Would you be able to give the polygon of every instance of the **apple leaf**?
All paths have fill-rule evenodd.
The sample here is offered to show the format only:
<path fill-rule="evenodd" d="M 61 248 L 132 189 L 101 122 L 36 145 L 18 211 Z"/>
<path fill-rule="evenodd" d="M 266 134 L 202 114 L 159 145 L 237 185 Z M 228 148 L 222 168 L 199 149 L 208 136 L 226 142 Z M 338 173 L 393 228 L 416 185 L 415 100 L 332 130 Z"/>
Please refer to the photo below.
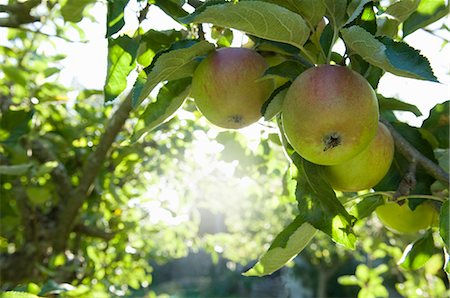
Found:
<path fill-rule="evenodd" d="M 214 50 L 214 45 L 205 41 L 198 42 L 193 40 L 175 42 L 170 48 L 159 53 L 153 58 L 151 65 L 144 70 L 146 74 L 146 80 L 144 84 L 142 79 L 145 75 L 141 75 L 141 80 L 138 80 L 133 88 L 133 106 L 135 107 L 142 102 L 159 83 L 168 80 L 174 80 L 188 77 L 192 75 L 198 63 L 196 60 L 200 56 L 208 54 L 210 51 Z"/>
<path fill-rule="evenodd" d="M 63 17 L 66 22 L 72 22 L 76 23 L 81 21 L 83 17 L 83 13 L 87 5 L 97 2 L 94 0 L 65 0 L 61 6 L 61 13 Z"/>
<path fill-rule="evenodd" d="M 145 110 L 140 117 L 137 124 L 134 129 L 134 132 L 131 138 L 131 142 L 135 142 L 144 135 L 172 117 L 185 101 L 190 91 L 191 77 L 181 79 L 168 82 L 161 88 L 155 101 L 148 104 Z"/>
<path fill-rule="evenodd" d="M 107 29 L 106 36 L 108 39 L 112 35 L 118 32 L 125 24 L 124 14 L 124 10 L 127 5 L 129 1 L 130 0 L 111 0 L 113 1 L 108 1 L 107 24 Z"/>
<path fill-rule="evenodd" d="M 168 15 L 174 17 L 179 18 L 184 17 L 189 14 L 181 7 L 185 4 L 185 1 L 173 0 L 154 0 L 155 4 L 156 5 Z"/>
<path fill-rule="evenodd" d="M 344 25 L 344 26 L 349 24 L 351 23 L 363 12 L 364 8 L 364 6 L 368 3 L 373 1 L 371 0 L 363 0 L 359 1 L 354 1 L 350 3 L 347 9 L 347 12 L 349 16 L 349 18 L 345 24 Z"/>
<path fill-rule="evenodd" d="M 394 98 L 388 98 L 384 97 L 381 95 L 377 94 L 378 101 L 381 112 L 382 111 L 388 110 L 405 111 L 411 112 L 418 117 L 423 115 L 422 114 L 419 109 L 415 105 L 404 102 Z"/>
<path fill-rule="evenodd" d="M 286 95 L 288 89 L 291 84 L 292 83 L 288 82 L 278 88 L 273 92 L 269 98 L 263 105 L 261 109 L 261 113 L 266 121 L 270 120 L 277 115 L 281 111 L 283 102 Z"/>
<path fill-rule="evenodd" d="M 364 218 L 369 216 L 377 207 L 382 205 L 384 204 L 384 200 L 382 196 L 378 195 L 374 195 L 369 197 L 364 197 L 361 201 L 352 207 L 349 211 L 350 214 L 360 220 Z"/>
<path fill-rule="evenodd" d="M 308 22 L 310 27 L 313 28 L 320 22 L 325 14 L 325 6 L 323 2 L 324 1 L 310 0 L 295 1 L 289 0 L 262 0 L 265 2 L 269 2 L 286 8 L 294 12 L 299 14 Z"/>
<path fill-rule="evenodd" d="M 436 253 L 437 251 L 435 247 L 432 233 L 429 230 L 425 235 L 407 246 L 398 264 L 403 268 L 409 270 L 416 270 L 424 266 L 426 262 L 430 259 L 432 255 Z"/>
<path fill-rule="evenodd" d="M 326 15 L 329 19 L 335 29 L 339 28 L 345 23 L 346 19 L 346 13 L 347 1 L 345 0 L 323 0 L 323 2 L 326 8 Z"/>
<path fill-rule="evenodd" d="M 355 218 L 348 213 L 344 207 L 336 197 L 335 193 L 321 175 L 321 167 L 305 160 L 296 153 L 290 155 L 299 172 L 297 180 L 296 197 L 298 204 L 300 214 L 305 220 L 313 226 L 329 235 L 335 241 L 349 248 L 354 249 L 355 245 L 356 237 L 353 233 L 352 228 Z"/>
<path fill-rule="evenodd" d="M 449 200 L 445 201 L 441 207 L 440 211 L 439 222 L 439 232 L 447 251 L 449 251 L 450 247 L 450 221 L 449 216 L 450 212 L 449 207 Z"/>
<path fill-rule="evenodd" d="M 51 195 L 50 190 L 49 188 L 39 187 L 30 186 L 25 189 L 25 191 L 28 197 L 30 202 L 35 205 L 41 205 L 48 201 L 50 199 Z"/>
<path fill-rule="evenodd" d="M 219 26 L 233 28 L 255 36 L 275 41 L 286 43 L 301 48 L 308 39 L 310 31 L 303 18 L 299 15 L 283 7 L 270 3 L 259 1 L 246 1 L 244 2 L 229 2 L 221 4 L 207 3 L 185 18 L 180 20 L 185 23 L 210 23 Z"/>
<path fill-rule="evenodd" d="M 267 251 L 252 268 L 242 275 L 249 276 L 262 276 L 270 274 L 281 268 L 303 250 L 306 246 L 313 238 L 317 231 L 315 228 L 306 222 L 299 216 L 281 232 L 277 236 Z"/>
<path fill-rule="evenodd" d="M 30 163 L 24 163 L 26 164 L 12 165 L 0 165 L 0 174 L 3 175 L 13 175 L 17 176 L 22 175 L 28 172 L 28 171 L 32 166 L 34 164 Z"/>
<path fill-rule="evenodd" d="M 0 142 L 5 143 L 16 144 L 21 136 L 28 133 L 30 130 L 31 119 L 33 118 L 34 111 L 32 110 L 27 111 L 26 109 L 16 110 L 9 109 L 9 110 L 4 111 L 0 120 Z"/>
<path fill-rule="evenodd" d="M 128 36 L 121 36 L 116 39 L 108 39 L 108 67 L 107 76 L 104 88 L 105 102 L 112 101 L 124 91 L 127 85 L 127 78 L 130 73 L 135 67 L 135 59 L 138 47 L 138 43 L 133 39 Z"/>
<path fill-rule="evenodd" d="M 353 26 L 342 29 L 341 33 L 346 45 L 368 62 L 384 70 L 399 76 L 437 82 L 437 80 L 433 73 L 429 63 L 425 57 L 421 56 L 419 52 L 402 42 L 396 42 L 387 37 L 380 38 L 380 40 L 376 38 L 371 34 L 359 26 Z"/>
<path fill-rule="evenodd" d="M 272 75 L 287 78 L 291 80 L 292 81 L 296 79 L 298 75 L 300 75 L 306 68 L 303 64 L 298 61 L 294 60 L 286 60 L 281 63 L 276 65 L 269 68 L 265 71 L 264 76 L 270 76 Z"/>
<path fill-rule="evenodd" d="M 439 148 L 449 148 L 449 135 L 450 133 L 449 128 L 450 118 L 449 114 L 450 106 L 450 100 L 445 102 L 437 105 L 433 107 L 428 118 L 423 122 L 422 127 L 431 133 L 437 141 Z"/>
<path fill-rule="evenodd" d="M 446 5 L 444 0 L 421 0 L 419 5 L 415 11 L 406 19 L 403 25 L 403 38 L 410 34 L 419 29 L 427 26 L 432 23 L 433 23 L 449 14 L 449 6 Z"/>
<path fill-rule="evenodd" d="M 404 22 L 411 14 L 415 12 L 421 1 L 419 0 L 401 0 L 394 3 L 388 7 L 382 15 L 386 15 L 400 23 Z"/>
<path fill-rule="evenodd" d="M 7 291 L 0 294 L 0 298 L 39 298 L 39 296 L 29 293 L 24 292 L 12 291 Z"/>

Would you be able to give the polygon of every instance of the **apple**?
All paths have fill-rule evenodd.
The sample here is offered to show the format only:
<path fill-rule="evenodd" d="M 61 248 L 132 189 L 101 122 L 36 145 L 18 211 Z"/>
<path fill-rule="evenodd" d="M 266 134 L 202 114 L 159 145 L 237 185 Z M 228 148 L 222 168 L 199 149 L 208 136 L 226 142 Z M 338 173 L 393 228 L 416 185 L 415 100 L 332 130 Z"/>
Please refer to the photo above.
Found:
<path fill-rule="evenodd" d="M 211 123 L 222 128 L 237 129 L 247 126 L 257 121 L 261 118 L 261 109 L 264 102 L 268 99 L 274 88 L 274 84 L 272 79 L 263 79 L 262 77 L 268 65 L 262 56 L 253 50 L 245 48 L 221 48 L 211 54 L 200 63 L 194 73 L 192 83 L 192 95 L 199 110 Z"/>
<path fill-rule="evenodd" d="M 375 212 L 380 220 L 388 229 L 401 234 L 407 234 L 416 233 L 421 230 L 427 229 L 431 226 L 438 216 L 437 211 L 430 202 L 425 202 L 419 205 L 413 210 L 409 208 L 407 200 L 403 200 L 401 205 L 395 202 L 388 202 L 376 208 Z"/>
<path fill-rule="evenodd" d="M 322 65 L 317 67 L 313 67 L 305 71 L 296 78 L 287 92 L 282 109 L 283 124 L 286 136 L 293 147 L 302 157 L 311 162 L 322 165 L 336 165 L 352 158 L 366 148 L 377 132 L 379 115 L 376 94 L 368 82 L 361 75 L 346 67 L 334 65 Z"/>
<path fill-rule="evenodd" d="M 377 134 L 365 149 L 354 157 L 337 165 L 327 166 L 323 167 L 323 172 L 326 179 L 333 188 L 333 189 L 347 192 L 354 191 L 358 191 L 371 188 L 377 184 L 388 172 L 394 156 L 394 141 L 392 135 L 384 124 L 379 123 Z"/>

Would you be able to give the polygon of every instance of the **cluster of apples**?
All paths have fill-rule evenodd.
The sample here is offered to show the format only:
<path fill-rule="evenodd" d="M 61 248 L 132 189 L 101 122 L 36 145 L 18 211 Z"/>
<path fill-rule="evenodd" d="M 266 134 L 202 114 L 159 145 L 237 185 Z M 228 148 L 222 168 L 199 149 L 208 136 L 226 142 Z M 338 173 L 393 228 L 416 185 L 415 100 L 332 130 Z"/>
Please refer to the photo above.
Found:
<path fill-rule="evenodd" d="M 364 77 L 347 67 L 335 65 L 322 65 L 307 69 L 295 79 L 289 88 L 283 103 L 282 116 L 285 134 L 292 147 L 306 160 L 322 166 L 324 177 L 335 190 L 350 192 L 369 189 L 376 185 L 388 172 L 394 156 L 394 142 L 391 134 L 384 124 L 379 121 L 379 112 L 376 94 Z M 273 80 L 262 78 L 268 66 L 266 60 L 255 51 L 245 48 L 221 48 L 207 56 L 198 66 L 193 76 L 192 85 L 192 95 L 200 112 L 214 125 L 229 129 L 238 129 L 249 125 L 261 119 L 261 107 L 275 89 Z M 385 225 L 398 227 L 395 221 L 393 225 L 388 220 L 397 216 L 391 212 L 394 208 L 384 204 L 377 212 Z M 407 210 L 402 206 L 393 203 L 406 212 L 414 212 L 404 204 Z"/>

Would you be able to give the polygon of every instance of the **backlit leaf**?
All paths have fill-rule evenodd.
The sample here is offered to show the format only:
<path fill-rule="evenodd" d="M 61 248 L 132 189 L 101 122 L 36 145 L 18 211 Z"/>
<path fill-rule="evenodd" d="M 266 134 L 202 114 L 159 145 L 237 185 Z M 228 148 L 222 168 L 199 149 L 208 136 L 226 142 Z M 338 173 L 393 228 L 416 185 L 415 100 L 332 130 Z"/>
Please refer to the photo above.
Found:
<path fill-rule="evenodd" d="M 83 17 L 83 13 L 86 7 L 90 4 L 95 2 L 95 0 L 67 0 L 61 4 L 61 13 L 65 21 L 77 23 L 78 22 L 80 22 Z"/>
<path fill-rule="evenodd" d="M 129 1 L 130 0 L 109 0 L 108 3 L 107 24 L 107 28 L 106 37 L 108 38 L 112 35 L 118 32 L 125 24 L 124 14 L 124 10 Z"/>
<path fill-rule="evenodd" d="M 425 27 L 430 24 L 444 17 L 449 14 L 449 6 L 446 5 L 444 0 L 421 0 L 420 3 L 415 12 L 412 13 L 405 21 L 403 25 L 403 37 L 404 37 L 421 28 Z"/>
<path fill-rule="evenodd" d="M 433 236 L 431 232 L 427 232 L 424 236 L 407 246 L 399 263 L 402 268 L 410 270 L 416 270 L 424 266 L 426 262 L 430 259 L 433 254 L 437 252 L 434 243 Z"/>

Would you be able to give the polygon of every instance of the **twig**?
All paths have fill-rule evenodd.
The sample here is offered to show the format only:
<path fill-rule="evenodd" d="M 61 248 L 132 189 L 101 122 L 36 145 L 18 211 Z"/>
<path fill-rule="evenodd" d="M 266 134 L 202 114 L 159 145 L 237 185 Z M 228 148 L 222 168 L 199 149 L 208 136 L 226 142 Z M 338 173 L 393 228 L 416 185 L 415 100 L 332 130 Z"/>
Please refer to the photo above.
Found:
<path fill-rule="evenodd" d="M 416 163 L 414 159 L 410 164 L 407 172 L 402 179 L 398 187 L 396 192 L 393 197 L 393 200 L 397 200 L 400 197 L 407 196 L 409 195 L 411 190 L 415 188 L 416 184 Z"/>
<path fill-rule="evenodd" d="M 102 230 L 94 227 L 90 227 L 82 224 L 78 224 L 74 226 L 73 231 L 77 233 L 86 235 L 91 237 L 100 238 L 105 240 L 109 240 L 113 238 L 115 235 L 115 233 Z"/>
<path fill-rule="evenodd" d="M 449 182 L 449 174 L 438 165 L 429 159 L 420 152 L 414 147 L 386 120 L 382 119 L 381 121 L 390 131 L 394 139 L 395 145 L 398 151 L 410 162 L 414 161 L 420 166 L 429 174 L 437 180 L 441 182 L 448 188 L 450 183 Z"/>

